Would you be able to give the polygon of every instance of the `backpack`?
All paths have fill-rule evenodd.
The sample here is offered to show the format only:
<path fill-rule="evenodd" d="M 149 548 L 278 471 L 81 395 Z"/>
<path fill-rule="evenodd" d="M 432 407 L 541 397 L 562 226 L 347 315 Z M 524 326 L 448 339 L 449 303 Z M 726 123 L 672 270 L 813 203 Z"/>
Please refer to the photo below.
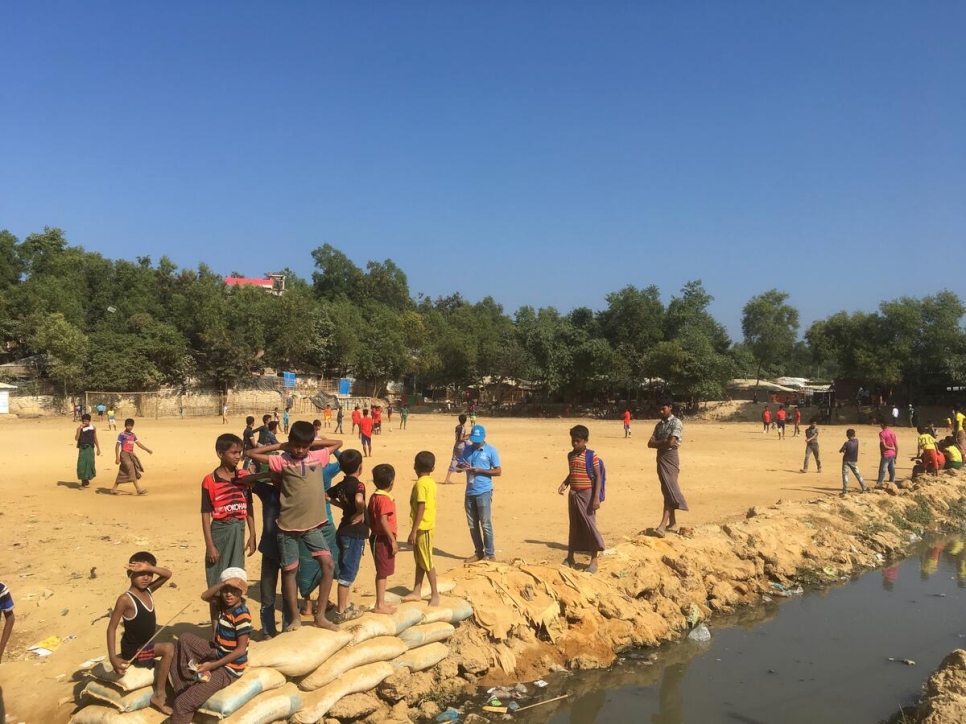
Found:
<path fill-rule="evenodd" d="M 598 460 L 601 476 L 599 492 L 599 501 L 604 503 L 605 495 L 606 471 L 604 461 L 598 457 Z M 596 471 L 593 465 L 594 450 L 586 449 L 585 454 L 586 455 L 585 462 L 586 469 L 591 480 L 593 482 L 596 475 Z"/>

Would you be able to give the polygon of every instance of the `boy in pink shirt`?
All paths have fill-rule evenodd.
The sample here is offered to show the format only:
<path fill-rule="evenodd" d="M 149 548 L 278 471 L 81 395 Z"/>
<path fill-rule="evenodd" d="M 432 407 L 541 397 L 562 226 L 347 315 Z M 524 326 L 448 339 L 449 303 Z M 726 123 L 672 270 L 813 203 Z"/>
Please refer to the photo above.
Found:
<path fill-rule="evenodd" d="M 894 432 L 889 426 L 888 422 L 882 421 L 880 424 L 881 430 L 879 434 L 880 461 L 876 487 L 882 487 L 884 480 L 887 469 L 889 473 L 889 482 L 895 482 L 896 477 L 895 466 L 898 450 L 897 438 Z"/>
<path fill-rule="evenodd" d="M 325 539 L 323 528 L 331 524 L 326 514 L 323 470 L 329 462 L 330 454 L 342 446 L 342 442 L 322 438 L 316 439 L 313 425 L 306 421 L 297 421 L 292 425 L 287 443 L 260 447 L 250 451 L 248 455 L 254 461 L 268 465 L 272 482 L 280 487 L 280 510 L 277 522 L 279 530 L 277 540 L 282 569 L 283 596 L 289 611 L 291 624 L 284 630 L 295 630 L 301 625 L 298 607 L 297 577 L 299 562 L 299 543 L 303 543 L 318 561 L 322 571 L 318 601 L 323 602 L 328 600 L 333 580 L 334 568 L 332 556 Z M 315 626 L 332 630 L 338 628 L 325 618 L 325 605 L 320 605 L 315 617 Z M 283 450 L 282 455 L 270 455 L 277 450 Z"/>

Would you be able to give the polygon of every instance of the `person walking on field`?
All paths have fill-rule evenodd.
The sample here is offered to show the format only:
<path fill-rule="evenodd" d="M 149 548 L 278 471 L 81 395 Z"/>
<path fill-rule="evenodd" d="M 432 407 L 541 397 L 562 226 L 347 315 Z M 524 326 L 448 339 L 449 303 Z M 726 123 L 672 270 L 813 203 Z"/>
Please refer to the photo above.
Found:
<path fill-rule="evenodd" d="M 865 484 L 862 476 L 858 469 L 858 464 L 859 442 L 856 438 L 856 434 L 854 429 L 851 428 L 846 431 L 847 439 L 840 449 L 840 453 L 843 453 L 842 466 L 842 480 L 843 486 L 841 494 L 843 496 L 847 495 L 848 491 L 849 471 L 853 472 L 858 481 L 862 492 L 866 492 L 867 488 Z"/>
<path fill-rule="evenodd" d="M 771 426 L 771 413 L 769 408 L 766 404 L 762 413 L 763 431 L 766 435 L 769 431 Z"/>
<path fill-rule="evenodd" d="M 785 439 L 785 426 L 787 415 L 784 405 L 780 405 L 775 415 L 778 434 L 778 439 Z"/>
<path fill-rule="evenodd" d="M 879 466 L 876 487 L 879 488 L 883 486 L 886 471 L 889 471 L 889 483 L 895 482 L 896 476 L 895 468 L 898 452 L 898 445 L 896 436 L 893 430 L 890 429 L 888 423 L 884 421 L 880 423 L 881 430 L 879 434 L 880 463 Z"/>
<path fill-rule="evenodd" d="M 629 409 L 625 409 L 623 416 L 624 437 L 628 439 L 631 435 L 631 413 Z"/>
<path fill-rule="evenodd" d="M 821 474 L 821 464 L 818 439 L 819 431 L 817 425 L 817 420 L 813 418 L 809 423 L 809 427 L 805 429 L 806 445 L 806 449 L 803 467 L 799 472 L 803 473 L 807 472 L 810 458 L 813 454 L 815 457 L 817 472 Z"/>
<path fill-rule="evenodd" d="M 894 405 L 892 408 L 892 426 L 897 427 L 899 423 L 899 417 L 900 413 L 898 407 Z"/>
<path fill-rule="evenodd" d="M 689 511 L 688 506 L 679 486 L 678 479 L 680 470 L 679 449 L 683 439 L 683 423 L 673 415 L 673 404 L 669 397 L 659 403 L 658 411 L 661 419 L 655 427 L 654 432 L 648 442 L 648 447 L 657 450 L 657 471 L 663 497 L 663 515 L 659 526 L 651 531 L 654 536 L 664 538 L 667 531 L 672 530 L 677 526 L 676 511 Z"/>
<path fill-rule="evenodd" d="M 91 422 L 91 415 L 83 414 L 81 418 L 81 425 L 75 430 L 75 438 L 78 454 L 76 470 L 78 478 L 81 482 L 81 490 L 89 487 L 91 479 L 96 478 L 95 449 L 98 457 L 101 453 L 96 429 Z"/>
<path fill-rule="evenodd" d="M 115 447 L 116 464 L 119 468 L 111 494 L 118 495 L 118 488 L 119 484 L 134 483 L 137 495 L 145 495 L 148 491 L 141 487 L 138 482 L 142 476 L 144 469 L 134 449 L 136 445 L 149 454 L 153 454 L 151 450 L 142 443 L 133 431 L 135 420 L 129 417 L 125 422 L 125 430 L 119 434 Z"/>
<path fill-rule="evenodd" d="M 800 431 L 801 419 L 801 409 L 797 405 L 793 415 L 794 425 L 794 430 L 793 437 L 800 436 L 801 430 Z"/>

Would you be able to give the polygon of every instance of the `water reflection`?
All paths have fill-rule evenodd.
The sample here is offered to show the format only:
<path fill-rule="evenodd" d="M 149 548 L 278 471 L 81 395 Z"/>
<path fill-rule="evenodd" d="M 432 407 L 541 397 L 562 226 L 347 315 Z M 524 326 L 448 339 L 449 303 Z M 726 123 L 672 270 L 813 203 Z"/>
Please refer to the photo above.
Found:
<path fill-rule="evenodd" d="M 949 651 L 966 644 L 966 628 L 959 613 L 966 600 L 966 549 L 962 535 L 929 541 L 905 561 L 827 589 L 715 619 L 711 644 L 700 645 L 687 640 L 648 651 L 626 654 L 619 664 L 608 670 L 555 676 L 541 699 L 568 693 L 570 698 L 522 713 L 513 719 L 526 724 L 600 724 L 610 722 L 649 722 L 653 724 L 683 724 L 687 722 L 748 722 L 877 721 L 914 700 L 924 679 Z M 918 667 L 897 666 L 890 658 L 911 658 L 920 662 Z"/>

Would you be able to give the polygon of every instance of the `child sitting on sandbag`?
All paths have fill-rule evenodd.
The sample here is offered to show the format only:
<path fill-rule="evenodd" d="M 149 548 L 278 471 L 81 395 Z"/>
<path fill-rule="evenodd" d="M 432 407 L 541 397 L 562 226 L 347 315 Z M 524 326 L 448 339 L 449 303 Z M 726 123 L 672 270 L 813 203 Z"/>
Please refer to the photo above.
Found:
<path fill-rule="evenodd" d="M 218 618 L 213 642 L 191 633 L 182 634 L 175 648 L 174 664 L 171 668 L 171 680 L 176 696 L 169 724 L 190 724 L 196 710 L 218 691 L 230 685 L 242 675 L 247 665 L 249 640 L 251 629 L 251 617 L 243 596 L 248 590 L 247 575 L 241 568 L 227 568 L 220 576 L 221 580 L 202 594 L 202 599 L 207 602 L 216 602 L 218 606 Z"/>
<path fill-rule="evenodd" d="M 165 689 L 174 652 L 174 645 L 170 643 L 152 643 L 157 630 L 156 607 L 152 594 L 168 582 L 172 574 L 170 570 L 158 567 L 156 557 L 147 551 L 139 551 L 131 556 L 126 568 L 130 583 L 129 589 L 119 597 L 113 609 L 107 630 L 107 645 L 110 663 L 115 673 L 122 677 L 130 665 L 141 668 L 154 668 L 154 693 L 150 700 L 150 704 L 165 714 L 171 714 L 171 708 L 167 706 Z M 119 657 L 116 650 L 116 631 L 118 623 L 123 620 L 123 628 Z M 160 657 L 160 663 L 155 667 L 155 657 Z"/>

